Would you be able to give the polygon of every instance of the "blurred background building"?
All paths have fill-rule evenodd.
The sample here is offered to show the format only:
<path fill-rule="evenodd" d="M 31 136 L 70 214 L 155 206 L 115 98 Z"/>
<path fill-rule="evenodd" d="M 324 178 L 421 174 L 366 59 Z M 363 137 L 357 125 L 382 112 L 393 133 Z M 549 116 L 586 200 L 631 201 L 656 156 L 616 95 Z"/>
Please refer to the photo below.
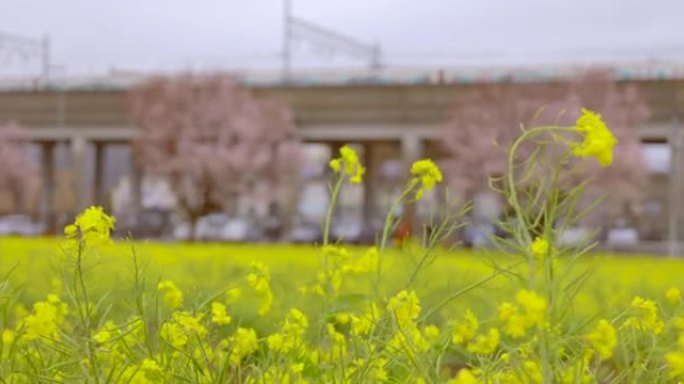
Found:
<path fill-rule="evenodd" d="M 243 79 L 256 94 L 274 96 L 286 101 L 293 111 L 298 134 L 306 143 L 308 161 L 302 171 L 306 182 L 300 186 L 299 216 L 306 221 L 317 223 L 327 204 L 325 163 L 343 143 L 355 143 L 368 167 L 366 182 L 356 190 L 347 190 L 341 203 L 347 219 L 368 222 L 377 219 L 392 192 L 392 184 L 405 177 L 403 165 L 421 157 L 441 158 L 438 131 L 451 105 L 473 90 L 504 78 L 521 85 L 542 84 L 566 79 L 583 68 L 558 68 L 524 69 L 431 71 L 409 70 L 339 71 L 291 73 L 286 81 L 277 74 L 258 72 L 244 75 Z M 143 75 L 112 74 L 104 77 L 56 78 L 38 86 L 31 82 L 7 81 L 0 83 L 0 121 L 12 120 L 23 126 L 32 143 L 32 153 L 40 168 L 42 190 L 19 208 L 7 194 L 0 201 L 0 210 L 5 214 L 24 211 L 46 223 L 62 223 L 79 210 L 91 204 L 105 205 L 121 218 L 149 210 L 172 211 L 174 203 L 173 195 L 160 180 L 144 176 L 131 161 L 130 141 L 138 131 L 128 118 L 126 95 L 128 89 L 145 80 Z M 634 84 L 645 95 L 652 110 L 650 121 L 638 129 L 650 174 L 648 188 L 636 226 L 642 240 L 666 240 L 672 213 L 679 222 L 684 219 L 681 205 L 670 206 L 670 192 L 684 199 L 684 183 L 673 177 L 673 170 L 681 171 L 683 157 L 677 149 L 684 107 L 684 67 L 643 65 L 610 68 L 612 75 L 619 84 Z M 265 218 L 268 214 L 268 208 L 246 198 L 239 214 Z M 677 228 L 680 236 L 684 235 L 683 225 Z"/>
<path fill-rule="evenodd" d="M 446 156 L 440 132 L 454 107 L 469 102 L 472 95 L 494 84 L 509 83 L 518 88 L 541 88 L 568 81 L 598 67 L 621 89 L 633 86 L 643 96 L 650 111 L 648 120 L 636 127 L 648 173 L 640 201 L 627 216 L 603 223 L 602 239 L 628 243 L 670 244 L 670 253 L 684 236 L 684 64 L 681 47 L 668 45 L 662 36 L 677 38 L 665 21 L 674 13 L 659 9 L 599 7 L 588 13 L 582 6 L 564 7 L 559 16 L 596 40 L 581 38 L 534 13 L 538 6 L 497 2 L 480 6 L 452 5 L 473 11 L 472 23 L 510 22 L 515 28 L 500 30 L 453 22 L 457 16 L 446 14 L 447 2 L 431 4 L 416 10 L 394 9 L 386 2 L 348 10 L 352 13 L 385 15 L 388 33 L 381 39 L 357 39 L 337 30 L 365 23 L 337 19 L 309 4 L 293 4 L 287 0 L 277 7 L 262 9 L 271 21 L 237 23 L 249 31 L 270 30 L 278 42 L 265 42 L 264 37 L 229 40 L 233 47 L 264 46 L 273 53 L 239 61 L 238 65 L 196 65 L 170 60 L 170 46 L 154 43 L 161 59 L 154 65 L 145 49 L 128 52 L 125 45 L 140 47 L 135 36 L 158 36 L 166 19 L 183 21 L 185 27 L 171 29 L 180 50 L 199 60 L 204 53 L 192 49 L 208 42 L 178 36 L 219 21 L 208 10 L 196 9 L 205 19 L 186 17 L 178 5 L 159 13 L 159 31 L 124 14 L 127 9 L 117 2 L 101 5 L 115 16 L 131 22 L 129 37 L 123 24 L 99 28 L 94 19 L 81 22 L 104 38 L 120 37 L 121 47 L 71 34 L 62 21 L 36 19 L 26 23 L 44 23 L 62 31 L 59 37 L 87 43 L 91 51 L 107 53 L 110 63 L 105 70 L 99 56 L 91 54 L 93 68 L 87 68 L 88 60 L 66 49 L 55 55 L 56 37 L 0 32 L 0 124 L 11 120 L 22 127 L 39 177 L 39 188 L 24 196 L 0 188 L 0 216 L 23 214 L 53 232 L 89 204 L 103 205 L 119 217 L 121 229 L 136 229 L 139 236 L 183 236 L 183 219 L 176 217 L 176 197 L 164 180 L 144 172 L 134 162 L 131 144 L 140 131 L 130 118 L 128 92 L 157 74 L 182 71 L 234 73 L 257 97 L 272 97 L 283 101 L 292 111 L 297 138 L 304 143 L 305 160 L 296 188 L 299 196 L 286 207 L 275 207 L 252 195 L 243 196 L 230 218 L 215 216 L 206 220 L 208 226 L 228 226 L 227 220 L 241 219 L 224 238 L 247 239 L 248 227 L 259 226 L 259 238 L 285 216 L 292 222 L 290 239 L 314 239 L 328 200 L 328 161 L 344 143 L 355 145 L 368 169 L 364 184 L 344 189 L 335 232 L 346 238 L 369 239 L 405 177 L 407 164 L 423 156 L 439 160 Z M 474 197 L 474 221 L 493 222 L 502 209 L 499 200 L 483 192 Z M 454 31 L 465 51 L 438 50 L 428 35 L 443 38 Z M 445 192 L 438 189 L 417 208 L 417 217 L 427 218 Z M 552 48 L 559 40 L 568 47 L 531 59 L 537 36 Z M 542 20 L 552 36 L 514 21 L 522 17 Z M 425 30 L 405 28 L 391 17 L 404 17 Z M 632 24 L 621 24 L 638 16 L 645 28 L 632 30 Z M 232 6 L 236 12 L 252 12 L 261 5 Z M 90 12 L 89 8 L 71 6 L 54 12 Z M 326 24 L 301 16 L 307 9 L 320 17 Z M 6 19 L 8 30 L 31 30 Z M 465 30 L 480 30 L 472 39 L 462 39 Z M 608 23 L 606 15 L 624 15 Z M 590 50 L 571 43 L 582 40 Z M 402 52 L 403 46 L 424 51 Z M 139 5 L 141 13 L 154 7 Z M 22 7 L 7 8 L 20 14 Z M 220 48 L 206 45 L 211 53 Z M 483 238 L 477 230 L 472 239 Z"/>

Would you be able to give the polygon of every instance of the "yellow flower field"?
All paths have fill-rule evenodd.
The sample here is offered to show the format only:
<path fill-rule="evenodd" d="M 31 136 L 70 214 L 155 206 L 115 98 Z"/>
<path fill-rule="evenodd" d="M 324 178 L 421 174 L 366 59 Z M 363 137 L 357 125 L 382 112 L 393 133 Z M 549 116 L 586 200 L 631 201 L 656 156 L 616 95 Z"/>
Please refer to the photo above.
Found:
<path fill-rule="evenodd" d="M 109 239 L 117 220 L 98 207 L 89 207 L 65 228 L 65 238 L 36 240 L 0 238 L 0 383 L 447 383 L 451 384 L 602 383 L 667 383 L 684 381 L 684 307 L 681 296 L 684 261 L 646 256 L 592 254 L 592 244 L 574 247 L 563 246 L 557 239 L 566 226 L 576 224 L 584 214 L 577 206 L 585 183 L 566 185 L 558 173 L 572 171 L 567 163 L 575 158 L 593 157 L 601 166 L 610 167 L 616 140 L 599 115 L 585 109 L 574 127 L 536 127 L 522 132 L 509 151 L 509 172 L 492 186 L 505 197 L 511 212 L 498 223 L 507 235 L 492 238 L 496 251 L 471 252 L 447 247 L 467 208 L 455 212 L 445 209 L 424 233 L 392 246 L 390 233 L 398 226 L 397 208 L 421 200 L 444 177 L 435 163 L 427 159 L 417 160 L 410 169 L 411 177 L 387 213 L 376 247 L 352 247 L 330 241 L 329 231 L 339 193 L 344 184 L 361 182 L 365 171 L 353 149 L 342 146 L 340 157 L 329 162 L 337 177 L 331 186 L 331 202 L 323 223 L 323 243 L 310 246 L 194 244 L 165 244 Z M 525 142 L 538 146 L 530 159 L 518 159 L 517 148 Z"/>
<path fill-rule="evenodd" d="M 267 336 L 276 333 L 291 309 L 298 308 L 310 317 L 309 322 L 326 320 L 313 317 L 319 310 L 319 296 L 302 288 L 316 280 L 316 275 L 321 269 L 322 256 L 320 250 L 314 246 L 229 244 L 170 244 L 147 242 L 118 241 L 103 247 L 86 262 L 86 282 L 93 297 L 106 297 L 107 317 L 120 327 L 136 312 L 134 299 L 136 289 L 133 252 L 144 269 L 148 294 L 146 305 L 159 308 L 161 315 L 170 316 L 171 308 L 164 303 L 165 291 L 156 289 L 160 281 L 170 281 L 182 294 L 182 302 L 172 305 L 196 313 L 206 312 L 206 321 L 211 314 L 229 316 L 228 321 L 211 330 L 223 333 L 235 330 L 238 322 L 243 329 L 252 329 L 265 350 L 275 342 Z M 610 318 L 622 316 L 635 296 L 653 299 L 665 319 L 673 313 L 683 313 L 678 295 L 671 288 L 682 289 L 683 260 L 644 256 L 591 254 L 582 259 L 574 269 L 591 271 L 575 301 L 575 312 L 569 322 L 591 321 L 598 316 Z M 0 272 L 6 279 L 4 291 L 18 289 L 18 301 L 2 301 L 5 316 L 2 325 L 5 337 L 15 333 L 21 318 L 29 315 L 32 306 L 52 293 L 66 300 L 67 291 L 58 275 L 69 267 L 69 259 L 59 255 L 64 245 L 64 239 L 38 239 L 4 238 L 0 240 Z M 423 308 L 431 308 L 447 296 L 496 273 L 491 262 L 506 263 L 506 258 L 490 251 L 439 250 L 436 259 L 412 286 Z M 437 327 L 437 335 L 450 331 L 468 310 L 483 324 L 495 324 L 502 302 L 515 302 L 519 283 L 504 275 L 498 275 L 477 288 L 464 293 L 426 320 Z M 389 309 L 392 294 L 402 290 L 411 272 L 417 246 L 388 250 L 385 284 L 380 288 Z M 339 295 L 329 316 L 355 312 L 364 297 L 373 297 L 372 273 L 349 274 L 341 286 Z M 261 262 L 269 269 L 273 300 L 271 308 L 262 316 L 258 313 L 263 299 L 250 285 L 248 279 L 254 262 Z M 368 248 L 349 247 L 351 254 L 363 255 Z M 94 340 L 105 340 L 97 331 L 106 325 L 101 324 L 93 330 Z M 486 348 L 480 343 L 466 347 L 465 352 Z M 230 300 L 227 294 L 232 289 L 240 295 Z M 452 356 L 457 367 L 466 362 Z M 20 376 L 14 376 L 14 382 L 28 382 Z M 225 303 L 221 307 L 209 306 L 208 302 Z M 7 365 L 3 363 L 1 371 L 7 374 Z M 175 382 L 168 379 L 147 382 Z M 679 320 L 672 317 L 670 327 Z"/>

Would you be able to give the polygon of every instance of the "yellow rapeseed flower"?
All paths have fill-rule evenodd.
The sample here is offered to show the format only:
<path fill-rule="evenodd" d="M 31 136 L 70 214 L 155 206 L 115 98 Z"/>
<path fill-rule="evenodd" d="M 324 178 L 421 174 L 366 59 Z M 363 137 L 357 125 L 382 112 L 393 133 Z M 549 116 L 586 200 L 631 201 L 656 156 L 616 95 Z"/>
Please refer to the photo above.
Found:
<path fill-rule="evenodd" d="M 171 280 L 165 280 L 158 283 L 157 289 L 163 296 L 163 302 L 168 308 L 172 309 L 176 309 L 182 305 L 183 301 L 183 293 Z"/>
<path fill-rule="evenodd" d="M 240 297 L 242 292 L 241 289 L 236 287 L 237 288 L 232 288 L 228 289 L 226 293 L 227 297 L 227 303 L 230 304 L 237 302 L 237 301 Z"/>
<path fill-rule="evenodd" d="M 603 121 L 600 114 L 594 112 L 583 108 L 582 115 L 576 120 L 576 130 L 584 135 L 584 141 L 578 144 L 574 144 L 572 148 L 574 155 L 580 157 L 595 157 L 601 166 L 605 167 L 611 165 L 613 160 L 613 148 L 618 142 L 618 141 Z"/>
<path fill-rule="evenodd" d="M 548 252 L 549 248 L 549 244 L 547 240 L 543 238 L 536 237 L 529 247 L 529 250 L 532 255 L 537 258 L 540 259 L 546 256 Z"/>
<path fill-rule="evenodd" d="M 670 377 L 673 378 L 680 377 L 684 377 L 684 352 L 679 351 L 673 352 L 665 354 L 665 359 L 670 369 Z"/>
<path fill-rule="evenodd" d="M 414 197 L 418 200 L 422 199 L 424 192 L 433 189 L 435 185 L 443 180 L 443 174 L 436 164 L 431 159 L 424 159 L 416 161 L 412 165 L 410 171 L 413 176 L 413 183 L 419 186 Z"/>
<path fill-rule="evenodd" d="M 680 290 L 676 287 L 671 287 L 665 292 L 665 296 L 668 302 L 669 302 L 674 305 L 678 303 L 680 298 Z"/>
<path fill-rule="evenodd" d="M 613 356 L 613 352 L 617 344 L 617 334 L 615 329 L 611 323 L 605 319 L 601 319 L 593 331 L 589 333 L 586 337 L 592 344 L 593 348 L 597 351 L 600 356 L 601 360 L 605 360 L 609 359 Z"/>
<path fill-rule="evenodd" d="M 478 382 L 477 378 L 470 369 L 462 368 L 458 372 L 455 378 L 451 379 L 446 383 L 450 384 L 477 384 Z"/>
<path fill-rule="evenodd" d="M 535 292 L 523 289 L 516 294 L 516 300 L 524 309 L 524 319 L 528 326 L 536 325 L 541 326 L 544 320 L 547 307 L 546 301 Z"/>
<path fill-rule="evenodd" d="M 161 338 L 170 344 L 173 348 L 177 349 L 181 349 L 187 344 L 188 340 L 188 335 L 184 331 L 180 325 L 173 322 L 165 322 L 160 329 L 160 334 Z"/>
<path fill-rule="evenodd" d="M 624 321 L 624 326 L 638 329 L 642 331 L 646 331 L 648 330 L 652 332 L 656 335 L 661 334 L 664 328 L 664 323 L 660 317 L 658 311 L 657 304 L 652 300 L 641 298 L 643 297 L 636 296 L 633 300 L 631 305 L 635 314 Z"/>
<path fill-rule="evenodd" d="M 34 303 L 33 312 L 24 319 L 21 325 L 24 331 L 24 338 L 29 341 L 40 338 L 44 338 L 57 340 L 60 339 L 59 326 L 63 321 L 65 316 L 68 312 L 68 308 L 66 304 L 62 302 L 56 294 L 49 294 L 46 301 Z"/>
<path fill-rule="evenodd" d="M 414 291 L 409 291 L 403 290 L 389 300 L 386 308 L 395 315 L 396 320 L 400 327 L 405 327 L 412 323 L 420 314 L 421 310 L 421 306 L 418 297 Z"/>
<path fill-rule="evenodd" d="M 117 220 L 112 216 L 107 215 L 104 211 L 102 207 L 96 206 L 91 206 L 78 215 L 73 223 L 66 226 L 64 230 L 65 234 L 68 238 L 76 238 L 79 234 L 84 243 L 89 246 L 95 246 L 110 242 L 110 233 L 114 228 Z"/>
<path fill-rule="evenodd" d="M 472 339 L 476 334 L 479 327 L 479 321 L 470 309 L 467 309 L 463 318 L 462 321 L 457 322 L 453 325 L 452 336 L 452 342 L 455 344 L 462 344 Z"/>
<path fill-rule="evenodd" d="M 258 349 L 258 340 L 256 332 L 254 329 L 248 328 L 238 327 L 233 336 L 227 339 L 224 344 L 226 349 L 230 350 L 229 358 L 229 362 L 234 365 L 239 364 L 241 360 Z"/>
<path fill-rule="evenodd" d="M 247 282 L 262 299 L 261 305 L 258 310 L 258 315 L 263 316 L 269 312 L 273 302 L 273 293 L 270 284 L 270 271 L 266 265 L 260 262 L 252 262 L 252 272 L 248 274 L 246 278 Z"/>
<path fill-rule="evenodd" d="M 232 319 L 227 313 L 225 305 L 221 303 L 217 302 L 212 302 L 212 322 L 219 325 L 225 325 L 230 323 Z"/>
<path fill-rule="evenodd" d="M 487 334 L 478 335 L 473 342 L 468 344 L 467 349 L 470 352 L 476 354 L 488 355 L 494 353 L 498 347 L 500 339 L 499 331 L 495 328 L 491 328 Z"/>
<path fill-rule="evenodd" d="M 361 164 L 358 156 L 354 149 L 346 145 L 340 148 L 340 157 L 331 160 L 329 164 L 331 169 L 336 173 L 344 173 L 350 177 L 350 183 L 361 184 L 365 169 Z"/>

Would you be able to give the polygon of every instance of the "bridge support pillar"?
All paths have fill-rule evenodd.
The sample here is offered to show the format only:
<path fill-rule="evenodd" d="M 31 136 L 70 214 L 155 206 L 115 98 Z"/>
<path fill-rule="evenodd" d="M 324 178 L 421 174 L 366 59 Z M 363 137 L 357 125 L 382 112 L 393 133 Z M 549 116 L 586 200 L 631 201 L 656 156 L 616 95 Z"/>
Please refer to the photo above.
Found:
<path fill-rule="evenodd" d="M 363 179 L 363 218 L 365 230 L 373 231 L 373 222 L 376 218 L 377 190 L 378 186 L 377 179 L 377 163 L 375 153 L 375 144 L 372 142 L 365 142 L 363 145 L 363 162 L 366 168 L 366 172 Z"/>
<path fill-rule="evenodd" d="M 135 162 L 135 157 L 131 154 L 129 173 L 130 171 L 130 192 L 131 210 L 130 208 L 131 216 L 131 226 L 135 227 L 138 223 L 138 219 L 142 209 L 142 190 L 143 172 L 140 166 Z"/>
<path fill-rule="evenodd" d="M 96 205 L 102 206 L 108 209 L 105 192 L 105 187 L 104 183 L 106 179 L 105 175 L 106 165 L 106 151 L 107 147 L 106 142 L 99 141 L 94 143 L 95 155 L 94 166 L 95 170 L 94 175 L 94 200 Z"/>
<path fill-rule="evenodd" d="M 417 160 L 418 160 L 424 156 L 424 143 L 420 136 L 410 134 L 406 134 L 401 137 L 400 145 L 401 147 L 402 159 L 407 169 Z M 421 233 L 416 216 L 416 204 L 406 204 L 404 211 L 404 216 L 403 220 L 406 225 L 408 225 L 408 230 L 413 235 L 417 235 Z"/>
<path fill-rule="evenodd" d="M 75 136 L 70 139 L 70 144 L 72 156 L 73 172 L 73 189 L 75 200 L 75 206 L 74 206 L 76 213 L 83 211 L 90 203 L 89 199 L 87 169 L 88 171 L 87 160 L 87 141 L 85 137 Z"/>
<path fill-rule="evenodd" d="M 54 225 L 54 206 L 53 208 L 55 186 L 54 165 L 55 155 L 54 157 L 56 143 L 51 141 L 40 143 L 41 151 L 41 186 L 39 208 L 39 216 L 41 223 L 43 223 L 48 232 L 52 232 L 55 230 Z"/>

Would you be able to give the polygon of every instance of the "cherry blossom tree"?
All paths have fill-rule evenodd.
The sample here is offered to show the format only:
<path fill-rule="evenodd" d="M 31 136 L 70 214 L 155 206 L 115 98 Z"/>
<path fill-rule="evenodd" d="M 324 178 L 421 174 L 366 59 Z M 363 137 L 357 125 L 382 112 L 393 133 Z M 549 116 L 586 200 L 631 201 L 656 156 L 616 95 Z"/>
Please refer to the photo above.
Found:
<path fill-rule="evenodd" d="M 8 122 L 0 125 L 0 164 L 4 165 L 0 171 L 0 190 L 9 192 L 14 202 L 14 206 L 20 209 L 26 209 L 27 200 L 30 196 L 34 196 L 38 189 L 39 185 L 39 177 L 37 168 L 28 151 L 28 143 L 21 127 L 17 124 L 13 122 Z"/>
<path fill-rule="evenodd" d="M 610 191 L 608 202 L 601 209 L 605 225 L 618 216 L 632 213 L 638 204 L 647 175 L 637 128 L 647 120 L 650 114 L 648 105 L 633 85 L 621 86 L 612 80 L 608 71 L 592 70 L 568 81 L 543 85 L 529 84 L 518 84 L 508 81 L 482 86 L 453 105 L 448 122 L 443 127 L 440 139 L 448 155 L 441 163 L 449 187 L 455 192 L 469 199 L 489 189 L 489 179 L 504 174 L 507 166 L 507 149 L 522 128 L 550 124 L 572 126 L 583 107 L 598 111 L 602 116 L 619 141 L 615 152 L 613 164 L 608 168 L 604 168 L 591 161 L 575 161 L 582 169 L 582 178 L 590 177 L 594 179 L 587 191 L 587 196 L 593 199 Z M 521 153 L 523 157 L 531 154 L 523 149 Z"/>
<path fill-rule="evenodd" d="M 194 225 L 200 217 L 213 212 L 235 210 L 240 195 L 262 193 L 258 198 L 266 203 L 285 202 L 289 188 L 295 183 L 299 170 L 300 148 L 295 132 L 291 114 L 285 105 L 276 100 L 257 98 L 234 77 L 219 74 L 211 75 L 184 74 L 176 77 L 157 77 L 132 90 L 130 96 L 130 108 L 132 119 L 143 131 L 134 144 L 137 161 L 146 172 L 166 178 L 176 194 L 178 205 L 191 224 L 191 233 L 194 233 Z M 268 183 L 268 188 L 256 188 L 259 183 Z"/>
<path fill-rule="evenodd" d="M 535 88 L 505 80 L 498 83 L 482 84 L 457 100 L 451 108 L 447 122 L 442 127 L 440 141 L 448 156 L 439 163 L 444 170 L 449 189 L 467 199 L 471 199 L 479 193 L 489 190 L 489 178 L 495 176 L 499 176 L 505 173 L 507 166 L 507 148 L 519 133 L 522 125 L 533 120 L 542 106 L 550 101 L 549 95 L 557 97 L 562 94 L 556 85 L 541 85 Z"/>

